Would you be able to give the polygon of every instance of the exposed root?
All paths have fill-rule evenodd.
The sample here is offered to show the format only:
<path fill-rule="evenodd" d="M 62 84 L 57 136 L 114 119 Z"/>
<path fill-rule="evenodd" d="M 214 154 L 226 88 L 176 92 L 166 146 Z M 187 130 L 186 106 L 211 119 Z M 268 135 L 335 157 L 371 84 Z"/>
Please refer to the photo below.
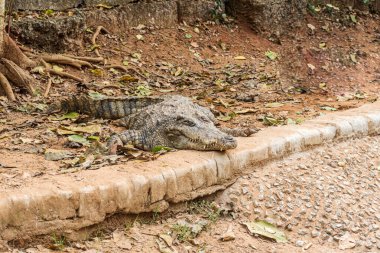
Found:
<path fill-rule="evenodd" d="M 120 65 L 106 65 L 108 66 L 104 66 L 103 68 L 108 69 L 114 68 L 115 69 L 119 69 L 125 72 L 128 72 L 128 68 L 125 67 Z"/>
<path fill-rule="evenodd" d="M 1 73 L 0 74 L 0 85 L 4 91 L 7 97 L 10 101 L 16 101 L 16 98 L 14 94 L 11 86 L 6 77 Z"/>
<path fill-rule="evenodd" d="M 93 58 L 95 57 L 81 57 L 61 55 L 56 54 L 52 55 L 45 54 L 40 56 L 34 54 L 31 49 L 20 46 L 6 34 L 4 36 L 4 49 L 3 58 L 0 59 L 0 87 L 11 102 L 17 100 L 12 89 L 12 84 L 24 89 L 31 95 L 35 95 L 35 90 L 36 80 L 26 71 L 23 69 L 38 66 L 38 62 L 33 60 L 28 57 L 32 57 L 39 60 L 44 65 L 48 79 L 44 95 L 46 98 L 49 94 L 52 84 L 51 74 L 72 79 L 83 83 L 84 80 L 74 75 L 67 73 L 54 70 L 48 63 L 52 63 L 68 65 L 80 69 L 84 66 L 89 67 L 93 67 L 91 63 L 104 63 L 104 59 L 101 57 Z M 103 28 L 99 28 L 98 34 L 103 30 L 107 31 Z"/>
<path fill-rule="evenodd" d="M 138 75 L 139 76 L 144 79 L 147 77 L 145 76 L 135 69 L 131 68 L 130 69 L 129 68 L 127 72 L 131 71 Z"/>
<path fill-rule="evenodd" d="M 32 49 L 20 44 L 17 44 L 17 45 L 20 49 L 21 50 L 25 53 L 26 52 L 30 52 L 31 53 L 34 51 Z"/>
<path fill-rule="evenodd" d="M 70 58 L 84 61 L 89 62 L 96 63 L 100 63 L 104 62 L 104 58 L 102 57 L 95 57 L 97 58 L 91 57 L 82 57 L 69 55 L 65 55 L 63 56 L 68 57 Z"/>
<path fill-rule="evenodd" d="M 44 97 L 47 97 L 50 91 L 52 83 L 50 72 L 49 73 L 50 68 L 49 64 L 48 64 L 43 60 L 41 58 L 41 61 L 45 68 L 47 73 L 48 78 L 48 82 L 45 90 Z"/>
<path fill-rule="evenodd" d="M 78 77 L 68 73 L 64 72 L 57 71 L 52 69 L 48 69 L 49 73 L 63 77 L 65 77 L 75 80 L 79 82 L 84 83 L 84 80 Z"/>
<path fill-rule="evenodd" d="M 25 88 L 31 96 L 35 94 L 34 86 L 35 87 L 36 82 L 34 78 L 27 72 L 21 68 L 15 63 L 14 62 L 4 58 L 0 60 L 0 71 L 9 81 L 10 79 L 12 83 L 21 88 Z"/>
<path fill-rule="evenodd" d="M 40 58 L 49 63 L 54 63 L 68 65 L 81 69 L 82 67 L 83 66 L 92 67 L 92 64 L 86 61 L 75 59 L 66 56 L 60 55 L 44 55 L 40 56 Z"/>
<path fill-rule="evenodd" d="M 52 86 L 52 82 L 51 75 L 56 75 L 67 78 L 83 83 L 83 79 L 71 74 L 54 70 L 49 63 L 53 63 L 67 65 L 80 69 L 83 67 L 93 67 L 92 63 L 101 63 L 106 64 L 106 60 L 101 56 L 98 49 L 94 49 L 97 57 L 81 57 L 77 56 L 53 54 L 54 55 L 45 54 L 41 55 L 37 55 L 30 49 L 21 45 L 17 45 L 15 41 L 6 34 L 4 36 L 4 49 L 3 58 L 0 59 L 0 87 L 11 102 L 17 100 L 12 89 L 12 85 L 15 85 L 21 88 L 26 89 L 29 94 L 35 95 L 35 89 L 36 81 L 28 72 L 23 69 L 28 68 L 32 68 L 38 65 L 38 62 L 42 62 L 45 69 L 48 80 L 45 90 L 44 95 L 46 98 L 48 96 Z M 102 31 L 108 34 L 108 32 L 103 26 L 98 26 L 92 38 L 93 45 L 96 46 L 96 39 Z M 122 66 L 114 65 L 104 67 L 106 68 L 116 68 L 126 72 L 129 70 Z"/>
<path fill-rule="evenodd" d="M 48 73 L 48 82 L 45 90 L 44 97 L 48 97 L 48 95 L 50 91 L 52 83 L 52 79 L 51 78 L 50 73 Z"/>
<path fill-rule="evenodd" d="M 4 34 L 4 47 L 5 49 L 3 53 L 3 58 L 7 59 L 13 62 L 21 68 L 26 69 L 24 68 L 29 68 L 33 67 L 37 65 L 37 63 L 26 56 L 17 45 L 15 41 L 12 39 L 6 34 Z"/>
<path fill-rule="evenodd" d="M 110 33 L 102 26 L 98 26 L 95 32 L 92 37 L 91 41 L 94 47 L 96 47 L 97 46 L 96 41 L 96 40 L 102 30 L 103 31 L 106 33 Z M 101 57 L 101 56 L 98 49 L 99 48 L 95 48 L 94 50 L 95 54 L 99 57 Z"/>

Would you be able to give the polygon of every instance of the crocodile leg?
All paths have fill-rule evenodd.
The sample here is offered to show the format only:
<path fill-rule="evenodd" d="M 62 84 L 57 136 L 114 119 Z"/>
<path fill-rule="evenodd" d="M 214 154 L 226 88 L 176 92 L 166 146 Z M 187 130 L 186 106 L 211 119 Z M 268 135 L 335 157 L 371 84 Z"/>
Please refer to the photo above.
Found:
<path fill-rule="evenodd" d="M 228 128 L 221 128 L 220 130 L 225 133 L 235 137 L 247 137 L 252 135 L 253 134 L 258 132 L 259 131 L 258 129 L 246 128 L 236 128 L 232 129 Z"/>
<path fill-rule="evenodd" d="M 118 134 L 116 134 L 110 137 L 107 144 L 109 155 L 113 155 L 117 153 L 117 148 L 120 146 L 128 145 L 128 144 L 132 145 L 137 148 L 141 149 L 145 149 L 144 140 L 142 133 L 142 131 L 136 130 L 128 130 Z"/>

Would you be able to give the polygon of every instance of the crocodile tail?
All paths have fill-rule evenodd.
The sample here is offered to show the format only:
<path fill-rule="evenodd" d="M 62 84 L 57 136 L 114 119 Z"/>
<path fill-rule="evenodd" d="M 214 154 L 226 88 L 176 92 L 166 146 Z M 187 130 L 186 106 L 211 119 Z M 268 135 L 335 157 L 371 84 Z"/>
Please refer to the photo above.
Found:
<path fill-rule="evenodd" d="M 140 98 L 142 97 L 118 98 L 110 98 L 94 99 L 88 96 L 81 96 L 77 97 L 73 96 L 60 102 L 60 111 L 71 112 L 77 112 L 89 115 L 96 118 L 113 119 L 117 119 L 125 117 L 147 106 L 161 102 L 163 99 L 161 98 L 149 97 Z"/>

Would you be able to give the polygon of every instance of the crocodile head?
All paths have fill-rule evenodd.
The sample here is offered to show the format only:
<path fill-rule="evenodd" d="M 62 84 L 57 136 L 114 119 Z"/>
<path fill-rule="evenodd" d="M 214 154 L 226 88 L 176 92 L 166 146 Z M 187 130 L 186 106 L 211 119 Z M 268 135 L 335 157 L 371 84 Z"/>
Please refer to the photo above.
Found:
<path fill-rule="evenodd" d="M 185 149 L 205 151 L 208 150 L 221 151 L 236 148 L 237 142 L 235 138 L 221 131 L 215 126 L 216 120 L 214 116 L 210 110 L 197 104 L 193 103 L 190 99 L 180 96 L 165 97 L 162 102 L 149 106 L 123 119 L 123 125 L 129 130 L 138 131 L 138 141 L 134 143 L 138 148 L 149 150 L 158 146 L 164 146 L 177 149 Z M 137 135 L 135 131 L 133 135 Z"/>
<path fill-rule="evenodd" d="M 205 117 L 189 117 L 180 115 L 176 117 L 172 117 L 170 124 L 166 125 L 166 129 L 164 131 L 164 138 L 167 138 L 166 142 L 167 146 L 179 149 L 206 150 L 212 150 L 221 151 L 236 148 L 237 142 L 235 138 L 219 130 L 209 118 Z"/>

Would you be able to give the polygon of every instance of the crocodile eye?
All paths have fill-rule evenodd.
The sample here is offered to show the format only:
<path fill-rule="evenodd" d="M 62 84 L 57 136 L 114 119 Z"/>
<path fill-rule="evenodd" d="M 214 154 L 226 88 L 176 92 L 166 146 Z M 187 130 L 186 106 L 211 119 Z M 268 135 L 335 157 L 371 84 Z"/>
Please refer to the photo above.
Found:
<path fill-rule="evenodd" d="M 183 120 L 182 123 L 188 126 L 192 127 L 196 125 L 195 122 L 194 122 L 190 120 Z"/>
<path fill-rule="evenodd" d="M 178 118 L 177 116 L 177 121 L 184 125 L 192 127 L 196 125 L 196 123 L 189 119 L 187 119 L 181 116 L 179 116 Z"/>

